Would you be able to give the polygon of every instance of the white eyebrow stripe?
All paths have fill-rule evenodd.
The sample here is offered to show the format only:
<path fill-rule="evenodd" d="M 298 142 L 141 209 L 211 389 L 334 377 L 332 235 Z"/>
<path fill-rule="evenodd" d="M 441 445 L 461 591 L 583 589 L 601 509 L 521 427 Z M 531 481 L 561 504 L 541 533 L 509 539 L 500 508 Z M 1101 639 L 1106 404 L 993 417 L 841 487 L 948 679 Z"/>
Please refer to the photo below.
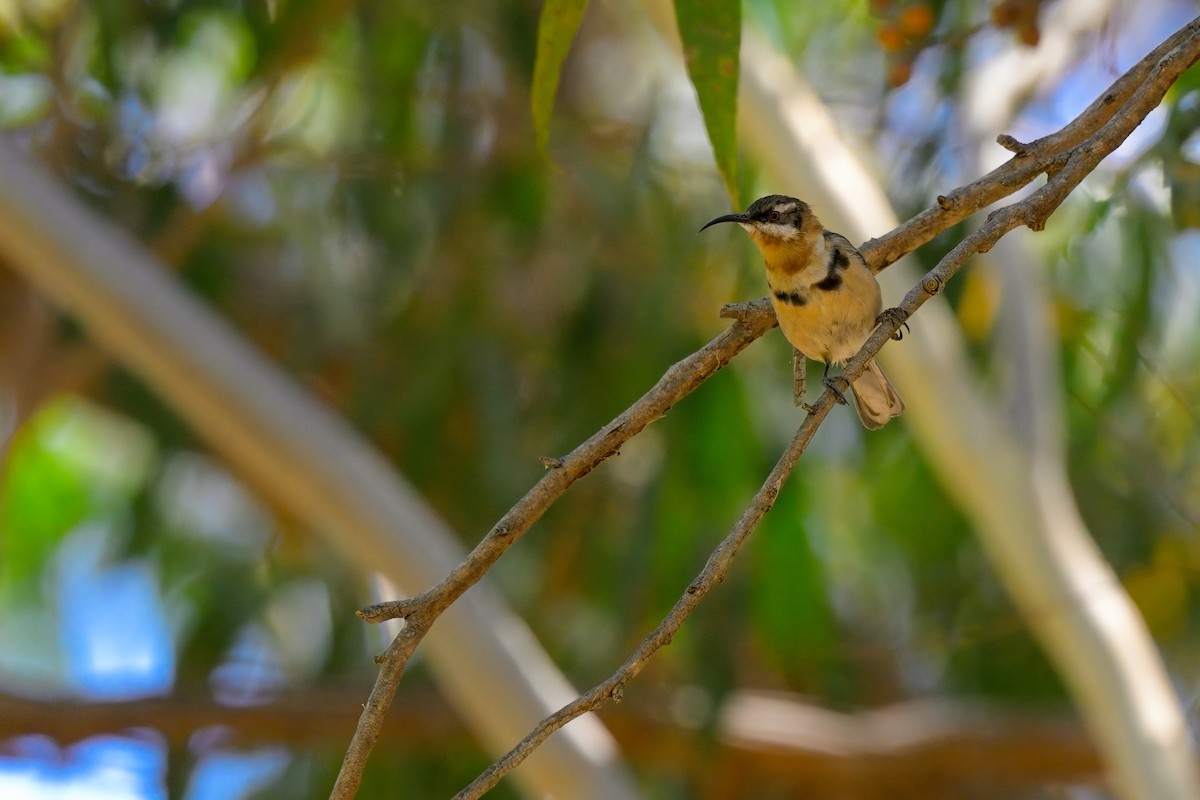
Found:
<path fill-rule="evenodd" d="M 778 223 L 761 223 L 757 228 L 763 233 L 773 238 L 785 241 L 791 241 L 800 238 L 800 232 L 795 226 Z"/>

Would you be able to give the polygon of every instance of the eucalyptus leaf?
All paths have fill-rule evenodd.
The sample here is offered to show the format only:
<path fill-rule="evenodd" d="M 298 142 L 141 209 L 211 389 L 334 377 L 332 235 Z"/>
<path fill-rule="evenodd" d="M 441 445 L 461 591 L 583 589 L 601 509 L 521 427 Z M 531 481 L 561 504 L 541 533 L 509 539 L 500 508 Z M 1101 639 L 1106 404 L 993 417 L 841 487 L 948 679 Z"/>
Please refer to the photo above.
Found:
<path fill-rule="evenodd" d="M 736 129 L 741 21 L 741 0 L 675 0 L 675 9 L 689 76 L 695 88 L 718 168 L 735 207 L 741 207 L 737 186 L 737 133 Z"/>
<path fill-rule="evenodd" d="M 545 0 L 538 24 L 537 46 L 531 91 L 531 102 L 535 136 L 539 150 L 544 152 L 548 143 L 550 120 L 561 76 L 562 66 L 577 32 L 587 7 L 587 0 Z"/>

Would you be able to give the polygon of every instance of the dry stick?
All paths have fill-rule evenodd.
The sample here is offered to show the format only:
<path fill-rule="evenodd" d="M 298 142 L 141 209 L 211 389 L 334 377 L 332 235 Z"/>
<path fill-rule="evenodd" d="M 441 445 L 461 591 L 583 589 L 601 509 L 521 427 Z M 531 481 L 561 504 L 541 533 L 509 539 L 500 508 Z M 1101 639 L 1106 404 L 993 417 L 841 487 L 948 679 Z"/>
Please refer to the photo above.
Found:
<path fill-rule="evenodd" d="M 1023 224 L 1036 232 L 1044 228 L 1046 220 L 1085 176 L 1129 136 L 1187 68 L 1200 59 L 1200 18 L 1185 28 L 1190 35 L 1171 37 L 1177 41 L 1148 72 L 1140 92 L 1130 92 L 1130 99 L 1093 134 L 1074 148 L 1061 167 L 1042 188 L 1025 199 L 992 213 L 984 224 L 943 257 L 906 296 L 899 307 L 903 313 L 886 317 L 855 357 L 845 364 L 841 380 L 847 384 L 859 375 L 887 341 L 895 335 L 906 318 L 937 293 L 959 271 L 970 256 L 987 251 L 1004 235 Z M 552 733 L 579 716 L 621 696 L 624 686 L 637 675 L 656 651 L 668 643 L 705 594 L 726 575 L 737 550 L 770 509 L 781 486 L 834 402 L 834 393 L 827 388 L 730 534 L 718 545 L 702 571 L 659 626 L 645 638 L 639 647 L 609 678 L 541 722 L 524 740 L 492 765 L 454 799 L 471 800 L 480 797 L 520 763 Z"/>
<path fill-rule="evenodd" d="M 382 603 L 362 610 L 359 615 L 372 622 L 404 616 L 411 618 L 412 610 L 430 607 L 444 608 L 479 580 L 505 550 L 540 518 L 549 506 L 575 482 L 619 450 L 620 446 L 668 412 L 674 404 L 688 395 L 706 379 L 727 364 L 731 358 L 776 324 L 775 320 L 764 315 L 745 315 L 746 303 L 727 307 L 722 313 L 736 318 L 734 323 L 700 350 L 672 366 L 639 400 L 564 457 L 545 460 L 550 469 L 527 494 L 504 515 L 455 570 L 418 597 L 393 603 Z"/>
<path fill-rule="evenodd" d="M 545 461 L 550 468 L 544 477 L 498 521 L 458 567 L 427 591 L 413 598 L 379 604 L 360 610 L 357 615 L 372 623 L 402 617 L 407 622 L 384 654 L 376 659 L 381 669 L 352 738 L 330 796 L 331 800 L 350 800 L 357 791 L 367 759 L 381 731 L 384 719 L 411 654 L 439 615 L 464 592 L 479 581 L 501 555 L 526 532 L 571 485 L 619 450 L 620 446 L 662 415 L 776 323 L 765 300 L 728 306 L 721 313 L 736 321 L 701 349 L 671 367 L 642 398 L 566 456 Z"/>
<path fill-rule="evenodd" d="M 472 800 L 480 797 L 520 763 L 549 736 L 572 720 L 612 699 L 620 701 L 625 685 L 639 673 L 659 649 L 670 643 L 674 635 L 710 589 L 724 580 L 739 549 L 773 505 L 783 484 L 835 402 L 833 393 L 827 390 L 809 414 L 733 529 L 712 552 L 704 567 L 664 619 L 610 677 L 545 719 L 511 751 L 493 764 L 473 782 L 455 796 L 455 800 Z"/>
<path fill-rule="evenodd" d="M 720 315 L 737 321 L 698 352 L 677 363 L 639 400 L 565 458 L 546 460 L 555 470 L 531 489 L 491 530 L 459 568 L 434 587 L 414 598 L 377 604 L 358 613 L 370 623 L 408 616 L 412 611 L 432 603 L 435 596 L 468 588 L 475 582 L 462 579 L 464 570 L 472 573 L 481 562 L 494 563 L 493 554 L 522 535 L 575 480 L 581 478 L 651 422 L 661 416 L 750 343 L 776 324 L 768 298 L 725 306 Z M 1113 100 L 1130 96 L 1136 87 L 1129 77 L 1149 73 L 1151 57 L 1171 50 L 1166 45 L 1194 36 L 1200 24 L 1198 19 L 1179 31 L 1118 80 L 1078 118 L 1057 133 L 1026 146 L 1007 136 L 998 137 L 1002 144 L 1019 152 L 1017 156 L 976 181 L 939 197 L 937 203 L 885 235 L 862 244 L 860 251 L 875 273 L 977 211 L 1019 190 L 1043 172 L 1055 173 L 1064 167 L 1069 154 L 1052 149 L 1064 143 L 1076 144 L 1083 133 L 1095 131 L 1114 115 Z"/>
<path fill-rule="evenodd" d="M 1144 82 L 1151 71 L 1168 53 L 1200 32 L 1200 20 L 1193 20 L 1163 42 L 1120 77 L 1076 118 L 1057 132 L 1025 145 L 1006 135 L 998 137 L 997 142 L 1017 156 L 975 181 L 937 198 L 936 203 L 890 233 L 865 243 L 860 250 L 874 272 L 880 271 L 959 221 L 1015 192 L 1044 172 L 1052 172 L 1062 165 L 1064 154 L 1106 124 Z"/>
<path fill-rule="evenodd" d="M 1103 156 L 1127 136 L 1196 56 L 1183 46 L 1194 48 L 1200 19 L 1182 28 L 1124 75 L 1074 121 L 1055 134 L 1025 146 L 1004 136 L 998 141 L 1018 154 L 989 174 L 938 199 L 937 203 L 885 236 L 866 242 L 859 250 L 876 273 L 976 211 L 1015 192 L 1044 172 L 1054 176 L 1044 188 L 1023 202 L 1007 208 L 958 245 L 904 299 L 900 307 L 908 315 L 939 291 L 970 253 L 985 251 L 1002 235 L 1022 223 L 1039 230 L 1048 215 Z M 403 616 L 405 626 L 379 661 L 381 669 L 330 796 L 332 800 L 349 800 L 356 793 L 365 763 L 409 658 L 436 618 L 491 567 L 568 488 L 699 385 L 777 322 L 767 298 L 726 306 L 721 315 L 737 320 L 705 347 L 671 367 L 658 383 L 633 405 L 563 459 L 549 459 L 552 469 L 498 522 L 460 566 L 429 590 L 411 599 L 375 605 L 358 612 L 366 620 L 374 623 Z M 856 357 L 846 364 L 842 375 L 852 380 L 901 324 L 899 317 L 882 324 Z M 822 419 L 833 401 L 831 392 L 823 394 L 805 424 L 819 414 Z M 1126 102 L 1145 83 L 1152 88 L 1137 104 Z M 1117 135 L 1109 124 L 1115 115 L 1128 121 Z M 1086 136 L 1094 137 L 1068 154 L 1058 148 L 1074 145 Z M 1012 210 L 1024 207 L 1031 214 L 1023 220 Z M 1106 130 L 1111 135 L 1097 140 L 1093 131 Z M 1171 59 L 1176 63 L 1169 71 L 1163 67 Z"/>
<path fill-rule="evenodd" d="M 1021 144 L 1009 136 L 998 137 L 998 144 L 1015 153 L 1042 148 L 1058 151 L 1073 147 L 1095 132 L 1112 117 L 1144 82 L 1151 71 L 1165 56 L 1198 32 L 1198 21 L 1194 20 L 1166 39 L 1121 76 L 1080 115 L 1058 131 L 1029 144 Z"/>
<path fill-rule="evenodd" d="M 1108 155 L 1119 146 L 1161 101 L 1166 92 L 1188 68 L 1200 60 L 1200 17 L 1169 39 L 1175 46 L 1166 50 L 1155 65 L 1147 71 L 1144 81 L 1116 113 L 1109 113 L 1107 122 L 1067 153 L 1055 158 L 1056 167 L 1045 185 L 1025 199 L 991 213 L 984 224 L 967 236 L 938 262 L 904 298 L 898 307 L 903 313 L 882 323 L 854 357 L 843 366 L 842 378 L 848 382 L 857 378 L 886 342 L 895 335 L 903 321 L 943 288 L 946 282 L 956 274 L 971 255 L 987 252 L 1003 236 L 1022 224 L 1034 231 L 1042 231 L 1048 218 L 1085 177 Z M 1104 103 L 1093 103 L 1089 110 L 1103 110 Z M 999 137 L 1014 143 L 1011 137 Z"/>
<path fill-rule="evenodd" d="M 806 372 L 807 368 L 807 358 L 798 348 L 792 347 L 793 361 L 793 401 L 795 406 L 800 407 L 805 406 L 807 390 Z"/>

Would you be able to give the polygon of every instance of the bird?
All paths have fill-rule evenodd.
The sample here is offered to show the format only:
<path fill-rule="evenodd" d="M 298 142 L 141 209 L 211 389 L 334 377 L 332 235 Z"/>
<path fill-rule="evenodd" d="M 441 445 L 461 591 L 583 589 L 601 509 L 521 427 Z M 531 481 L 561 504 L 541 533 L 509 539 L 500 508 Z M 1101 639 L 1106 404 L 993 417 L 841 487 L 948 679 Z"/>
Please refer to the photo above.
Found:
<path fill-rule="evenodd" d="M 744 213 L 725 214 L 709 221 L 700 230 L 720 223 L 734 222 L 743 227 L 764 258 L 771 301 L 785 337 L 805 357 L 825 364 L 824 382 L 843 403 L 845 398 L 828 376 L 830 364 L 841 364 L 854 356 L 885 316 L 897 316 L 902 323 L 908 316 L 898 307 L 882 313 L 881 291 L 878 282 L 862 256 L 846 237 L 825 228 L 807 203 L 793 197 L 775 194 L 756 199 Z M 850 385 L 859 419 L 867 430 L 877 430 L 906 409 L 899 393 L 873 359 Z"/>

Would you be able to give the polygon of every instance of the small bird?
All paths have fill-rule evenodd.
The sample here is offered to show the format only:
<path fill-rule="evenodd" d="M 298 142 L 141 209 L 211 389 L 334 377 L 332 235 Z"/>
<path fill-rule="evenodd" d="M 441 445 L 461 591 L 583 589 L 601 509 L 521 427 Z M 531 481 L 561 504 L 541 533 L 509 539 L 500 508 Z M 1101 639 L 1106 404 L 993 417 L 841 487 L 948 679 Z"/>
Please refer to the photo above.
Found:
<path fill-rule="evenodd" d="M 840 364 L 855 355 L 881 320 L 881 292 L 877 280 L 858 250 L 843 236 L 825 229 L 806 203 L 790 196 L 768 195 L 753 202 L 745 213 L 725 214 L 706 223 L 701 230 L 718 223 L 736 222 L 745 230 L 763 255 L 771 298 L 782 332 L 795 348 L 807 358 L 825 363 L 825 383 L 842 397 L 828 379 L 829 364 Z M 859 418 L 867 429 L 876 430 L 904 411 L 904 402 L 874 359 L 851 385 Z M 904 314 L 898 308 L 886 313 Z"/>

